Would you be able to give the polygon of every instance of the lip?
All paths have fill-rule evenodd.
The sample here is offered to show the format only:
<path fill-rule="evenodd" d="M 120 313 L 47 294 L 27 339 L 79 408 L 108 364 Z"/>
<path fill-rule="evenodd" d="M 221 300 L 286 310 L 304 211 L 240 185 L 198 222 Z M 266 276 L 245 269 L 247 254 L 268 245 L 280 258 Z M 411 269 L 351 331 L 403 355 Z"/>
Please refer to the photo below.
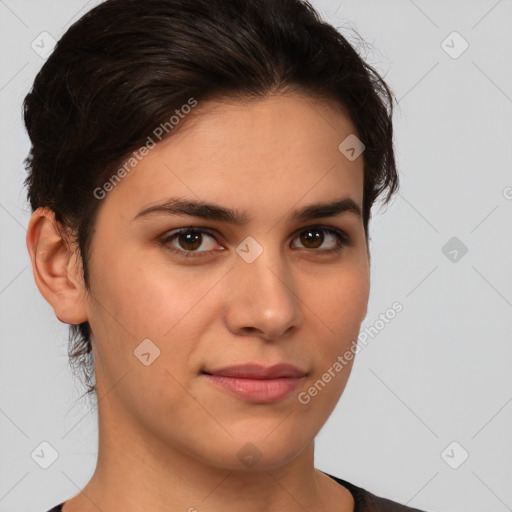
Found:
<path fill-rule="evenodd" d="M 242 398 L 247 401 L 255 403 L 273 403 L 283 399 L 298 387 L 306 376 L 305 372 L 294 366 L 286 363 L 282 363 L 268 367 L 256 364 L 248 364 L 232 366 L 210 371 L 204 371 L 203 373 L 209 382 L 223 390 Z"/>
<path fill-rule="evenodd" d="M 307 374 L 299 368 L 288 363 L 280 363 L 270 366 L 265 366 L 253 363 L 242 364 L 211 370 L 204 370 L 205 373 L 217 376 L 232 377 L 236 377 L 248 379 L 274 379 L 284 377 L 302 377 Z"/>

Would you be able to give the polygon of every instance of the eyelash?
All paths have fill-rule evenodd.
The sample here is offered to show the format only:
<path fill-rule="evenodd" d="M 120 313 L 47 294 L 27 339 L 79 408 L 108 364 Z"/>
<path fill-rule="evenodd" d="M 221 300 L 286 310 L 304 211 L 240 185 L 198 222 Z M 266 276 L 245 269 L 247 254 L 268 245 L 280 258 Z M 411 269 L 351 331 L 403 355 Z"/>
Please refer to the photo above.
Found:
<path fill-rule="evenodd" d="M 320 231 L 329 234 L 335 235 L 337 239 L 336 246 L 330 249 L 311 249 L 305 248 L 306 251 L 319 252 L 323 254 L 328 254 L 339 253 L 343 250 L 345 246 L 350 246 L 352 243 L 351 238 L 343 231 L 335 228 L 324 226 L 318 226 L 314 225 L 305 228 L 298 232 L 297 237 L 307 231 Z M 208 229 L 187 227 L 173 231 L 172 234 L 164 236 L 159 242 L 167 248 L 167 249 L 174 253 L 184 257 L 201 257 L 213 251 L 186 251 L 178 249 L 168 244 L 180 234 L 191 232 L 196 233 L 206 234 L 215 239 L 215 235 Z"/>

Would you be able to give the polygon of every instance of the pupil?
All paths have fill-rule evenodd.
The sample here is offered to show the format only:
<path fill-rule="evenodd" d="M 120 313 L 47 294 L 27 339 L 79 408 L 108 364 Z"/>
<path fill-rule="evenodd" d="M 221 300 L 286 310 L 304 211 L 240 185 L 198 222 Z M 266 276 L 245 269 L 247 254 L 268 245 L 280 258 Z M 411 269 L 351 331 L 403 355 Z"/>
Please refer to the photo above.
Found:
<path fill-rule="evenodd" d="M 302 237 L 306 240 L 306 244 L 312 243 L 314 244 L 320 240 L 321 242 L 322 235 L 318 232 L 309 231 L 305 232 L 305 237 Z M 314 246 L 317 248 L 318 244 Z"/>
<path fill-rule="evenodd" d="M 184 245 L 185 243 L 185 247 L 181 244 L 183 248 L 190 249 L 195 249 L 200 246 L 200 239 L 201 235 L 198 233 L 192 233 L 188 232 L 190 233 L 182 234 L 182 236 L 185 240 Z M 194 245 L 191 248 L 190 245 Z"/>

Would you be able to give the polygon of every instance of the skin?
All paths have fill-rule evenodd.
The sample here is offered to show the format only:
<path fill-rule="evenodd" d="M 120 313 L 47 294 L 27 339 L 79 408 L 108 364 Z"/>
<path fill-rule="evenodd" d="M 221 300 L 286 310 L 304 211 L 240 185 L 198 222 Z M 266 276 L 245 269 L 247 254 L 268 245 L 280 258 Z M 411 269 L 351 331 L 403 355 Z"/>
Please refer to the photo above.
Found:
<path fill-rule="evenodd" d="M 99 451 L 97 467 L 86 488 L 64 504 L 63 512 L 121 511 L 222 511 L 243 509 L 247 512 L 353 510 L 354 502 L 350 492 L 314 467 L 314 438 L 330 416 L 345 387 L 353 361 L 343 368 L 308 404 L 300 404 L 296 394 L 311 387 L 355 341 L 366 313 L 369 291 L 369 258 L 362 218 L 351 212 L 301 223 L 288 217 L 293 208 L 349 197 L 362 208 L 363 192 L 363 157 L 350 161 L 337 149 L 341 141 L 356 131 L 346 115 L 332 104 L 290 92 L 251 102 L 211 102 L 200 104 L 175 134 L 160 143 L 103 199 L 90 249 L 91 295 L 84 292 L 77 253 L 66 246 L 57 229 L 52 212 L 43 207 L 32 214 L 26 237 L 36 284 L 60 321 L 73 325 L 87 320 L 92 327 L 99 415 Z M 247 362 L 270 364 L 287 361 L 309 372 L 296 392 L 273 404 L 251 403 L 211 385 L 200 370 Z M 247 224 L 237 225 L 191 217 L 160 214 L 133 221 L 138 212 L 169 197 L 200 199 L 245 212 L 252 218 Z M 335 245 L 337 239 L 328 233 L 316 244 L 300 237 L 305 228 L 316 224 L 342 229 L 353 242 L 332 255 L 321 253 Z M 164 244 L 158 241 L 173 231 L 185 227 L 212 229 L 214 236 L 204 235 L 196 249 L 182 236 Z M 264 248 L 262 254 L 250 264 L 238 255 L 235 249 L 250 235 Z M 134 356 L 134 349 L 147 337 L 160 349 L 160 356 L 147 366 Z M 261 458 L 250 468 L 236 454 L 249 442 L 258 448 Z M 170 252 L 169 245 L 177 250 L 203 252 L 199 257 L 186 258 Z"/>

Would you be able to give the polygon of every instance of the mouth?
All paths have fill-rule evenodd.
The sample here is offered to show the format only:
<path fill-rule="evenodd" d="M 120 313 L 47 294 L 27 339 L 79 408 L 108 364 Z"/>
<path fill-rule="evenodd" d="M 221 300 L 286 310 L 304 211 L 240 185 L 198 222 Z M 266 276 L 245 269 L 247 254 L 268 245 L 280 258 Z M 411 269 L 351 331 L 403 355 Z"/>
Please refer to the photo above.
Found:
<path fill-rule="evenodd" d="M 214 370 L 206 370 L 201 372 L 209 382 L 221 390 L 253 403 L 273 403 L 288 397 L 303 381 L 308 374 L 295 366 L 285 363 L 282 363 L 267 367 L 256 364 L 248 364 L 232 366 Z"/>
<path fill-rule="evenodd" d="M 293 378 L 304 377 L 306 372 L 291 364 L 287 363 L 280 363 L 268 366 L 252 363 L 241 364 L 210 370 L 204 370 L 203 373 L 217 376 L 245 378 L 250 379 L 260 379 Z"/>

